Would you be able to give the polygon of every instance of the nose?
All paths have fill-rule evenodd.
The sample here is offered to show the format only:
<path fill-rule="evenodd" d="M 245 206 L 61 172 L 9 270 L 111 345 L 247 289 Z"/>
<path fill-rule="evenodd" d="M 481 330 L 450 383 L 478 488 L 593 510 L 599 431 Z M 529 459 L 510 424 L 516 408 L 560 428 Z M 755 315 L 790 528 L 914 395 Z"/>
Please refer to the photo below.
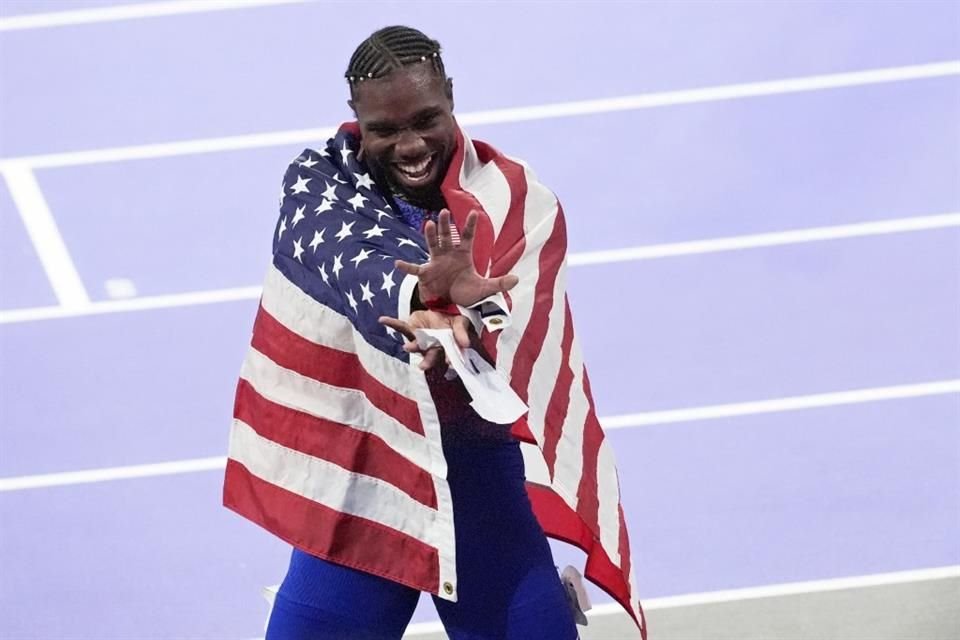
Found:
<path fill-rule="evenodd" d="M 401 132 L 397 141 L 395 148 L 395 152 L 398 160 L 405 161 L 421 159 L 428 152 L 428 148 L 424 139 L 416 132 L 408 129 Z"/>

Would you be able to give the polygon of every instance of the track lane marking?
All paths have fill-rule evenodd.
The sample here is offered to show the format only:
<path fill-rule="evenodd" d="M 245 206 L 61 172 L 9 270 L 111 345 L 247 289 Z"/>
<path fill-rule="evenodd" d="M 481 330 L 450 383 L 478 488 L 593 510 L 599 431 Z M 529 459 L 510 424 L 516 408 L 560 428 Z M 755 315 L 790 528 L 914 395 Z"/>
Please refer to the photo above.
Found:
<path fill-rule="evenodd" d="M 262 7 L 305 3 L 311 0 L 172 0 L 166 1 L 98 7 L 61 11 L 43 12 L 4 17 L 0 17 L 0 32 L 5 32 L 139 19 Z"/>
<path fill-rule="evenodd" d="M 960 211 L 943 214 L 892 219 L 827 227 L 788 230 L 779 232 L 756 234 L 586 252 L 573 253 L 568 256 L 569 266 L 582 266 L 703 254 L 879 235 L 960 227 Z M 0 310 L 0 325 L 63 318 L 158 309 L 174 308 L 243 300 L 255 300 L 260 297 L 261 287 L 256 285 L 220 289 L 92 302 L 82 307 L 41 307 Z"/>
<path fill-rule="evenodd" d="M 637 94 L 617 97 L 485 110 L 457 114 L 457 121 L 464 126 L 499 124 L 588 115 L 777 95 L 928 79 L 960 75 L 960 59 L 925 64 L 871 69 L 857 71 L 786 78 L 776 80 L 720 85 L 672 91 Z M 332 135 L 338 126 L 331 125 L 325 127 L 189 140 L 16 157 L 4 160 L 24 163 L 34 168 L 62 167 L 239 150 L 315 143 Z"/>
<path fill-rule="evenodd" d="M 914 384 L 879 387 L 737 403 L 603 417 L 600 421 L 605 429 L 621 429 L 698 420 L 707 420 L 768 413 L 787 412 L 808 409 L 900 399 L 955 394 L 960 394 L 960 378 Z M 222 470 L 226 462 L 225 456 L 216 456 L 155 463 L 0 478 L 0 493 L 14 491 L 111 481 Z"/>

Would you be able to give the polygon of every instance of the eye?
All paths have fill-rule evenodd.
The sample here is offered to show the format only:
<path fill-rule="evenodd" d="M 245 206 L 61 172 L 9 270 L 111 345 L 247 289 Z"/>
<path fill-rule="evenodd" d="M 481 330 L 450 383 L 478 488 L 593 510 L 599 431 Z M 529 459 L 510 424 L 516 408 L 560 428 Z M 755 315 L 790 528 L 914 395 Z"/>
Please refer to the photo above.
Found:
<path fill-rule="evenodd" d="M 387 138 L 396 135 L 397 131 L 395 128 L 387 127 L 377 126 L 368 128 L 368 132 L 373 135 L 377 137 L 383 138 Z"/>
<path fill-rule="evenodd" d="M 416 120 L 413 127 L 419 130 L 424 130 L 432 128 L 436 123 L 438 116 L 439 115 L 434 113 L 422 116 Z"/>

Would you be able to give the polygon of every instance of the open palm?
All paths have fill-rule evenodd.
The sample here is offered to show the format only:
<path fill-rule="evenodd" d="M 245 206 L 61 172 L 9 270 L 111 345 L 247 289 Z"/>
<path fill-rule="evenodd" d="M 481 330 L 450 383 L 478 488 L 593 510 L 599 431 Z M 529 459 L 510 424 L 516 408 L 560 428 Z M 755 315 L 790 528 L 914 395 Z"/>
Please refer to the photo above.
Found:
<path fill-rule="evenodd" d="M 461 241 L 457 246 L 453 242 L 449 210 L 444 209 L 439 216 L 439 224 L 429 221 L 425 225 L 424 232 L 429 252 L 429 261 L 421 266 L 400 260 L 396 260 L 396 266 L 405 273 L 417 276 L 419 293 L 422 303 L 451 303 L 463 306 L 469 306 L 495 293 L 508 291 L 517 284 L 518 278 L 513 275 L 490 278 L 483 277 L 476 270 L 473 259 L 473 245 L 478 218 L 477 212 L 473 211 L 468 215 L 465 226 L 461 231 Z"/>

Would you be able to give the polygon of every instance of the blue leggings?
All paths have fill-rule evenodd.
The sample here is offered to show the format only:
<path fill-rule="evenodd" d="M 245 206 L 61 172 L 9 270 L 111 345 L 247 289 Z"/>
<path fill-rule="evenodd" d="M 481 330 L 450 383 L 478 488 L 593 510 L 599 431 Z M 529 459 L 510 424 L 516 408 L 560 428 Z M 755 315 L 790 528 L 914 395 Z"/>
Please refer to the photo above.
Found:
<path fill-rule="evenodd" d="M 451 640 L 570 640 L 577 638 L 576 627 L 543 530 L 533 515 L 524 486 L 523 464 L 518 442 L 444 445 L 449 467 L 449 480 L 454 508 L 457 557 L 458 602 L 454 603 L 433 596 L 437 611 Z M 419 600 L 419 591 L 382 578 L 332 563 L 295 549 L 285 578 L 278 592 L 266 634 L 266 640 L 400 640 Z"/>

